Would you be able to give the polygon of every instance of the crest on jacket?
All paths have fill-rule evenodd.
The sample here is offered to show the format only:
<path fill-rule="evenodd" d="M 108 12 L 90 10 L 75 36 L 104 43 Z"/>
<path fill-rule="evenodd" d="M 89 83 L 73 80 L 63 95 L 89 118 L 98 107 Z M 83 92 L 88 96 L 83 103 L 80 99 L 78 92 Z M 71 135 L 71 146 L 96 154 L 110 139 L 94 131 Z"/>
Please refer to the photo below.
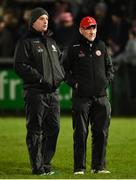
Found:
<path fill-rule="evenodd" d="M 101 56 L 102 52 L 100 50 L 96 50 L 95 54 L 98 56 Z"/>

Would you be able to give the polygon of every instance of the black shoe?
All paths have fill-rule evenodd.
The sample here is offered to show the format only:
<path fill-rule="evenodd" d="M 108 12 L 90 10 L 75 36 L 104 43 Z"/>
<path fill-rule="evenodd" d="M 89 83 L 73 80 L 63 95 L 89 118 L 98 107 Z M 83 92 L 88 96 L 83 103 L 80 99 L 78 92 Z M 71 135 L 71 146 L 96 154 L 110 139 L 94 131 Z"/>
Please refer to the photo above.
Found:
<path fill-rule="evenodd" d="M 39 168 L 32 168 L 32 174 L 37 175 L 43 174 L 45 172 L 43 167 Z"/>
<path fill-rule="evenodd" d="M 33 171 L 32 174 L 35 175 L 41 175 L 45 173 L 44 171 Z"/>
<path fill-rule="evenodd" d="M 56 172 L 52 171 L 51 164 L 45 164 L 44 167 L 44 175 L 52 175 Z"/>
<path fill-rule="evenodd" d="M 39 175 L 41 176 L 52 175 L 56 173 L 53 171 L 47 171 L 49 172 L 45 171 L 47 172 L 32 172 L 33 175 Z"/>
<path fill-rule="evenodd" d="M 50 172 L 46 172 L 42 174 L 41 175 L 41 176 L 52 175 L 56 173 L 53 171 L 48 171 Z"/>

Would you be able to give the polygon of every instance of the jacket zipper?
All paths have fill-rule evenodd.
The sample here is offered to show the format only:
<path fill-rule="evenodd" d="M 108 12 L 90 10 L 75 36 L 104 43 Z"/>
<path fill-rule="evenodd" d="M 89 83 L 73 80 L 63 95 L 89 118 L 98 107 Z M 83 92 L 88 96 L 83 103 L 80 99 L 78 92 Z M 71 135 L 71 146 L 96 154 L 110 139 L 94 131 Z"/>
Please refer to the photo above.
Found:
<path fill-rule="evenodd" d="M 93 88 L 93 95 L 94 93 L 96 88 L 95 77 L 95 64 L 94 60 L 93 51 L 94 50 L 93 45 L 91 51 L 90 49 L 91 55 L 90 53 L 92 64 L 92 70 L 93 74 L 92 72 L 93 76 L 93 79 L 92 77 L 93 81 L 94 86 L 92 86 Z"/>
<path fill-rule="evenodd" d="M 47 52 L 49 60 L 51 67 L 52 78 L 53 82 L 53 87 L 55 84 L 55 82 L 53 70 L 53 65 L 50 54 L 48 47 L 48 41 L 46 45 L 47 49 Z"/>

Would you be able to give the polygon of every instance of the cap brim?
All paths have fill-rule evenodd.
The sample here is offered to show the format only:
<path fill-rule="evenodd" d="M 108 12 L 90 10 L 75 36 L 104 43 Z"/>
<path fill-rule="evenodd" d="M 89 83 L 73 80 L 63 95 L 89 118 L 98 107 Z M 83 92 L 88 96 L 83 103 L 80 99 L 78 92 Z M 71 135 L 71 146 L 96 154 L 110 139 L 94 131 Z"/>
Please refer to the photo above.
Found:
<path fill-rule="evenodd" d="M 97 26 L 97 24 L 92 24 L 88 25 L 86 28 L 85 26 L 86 29 L 92 27 L 93 26 Z"/>

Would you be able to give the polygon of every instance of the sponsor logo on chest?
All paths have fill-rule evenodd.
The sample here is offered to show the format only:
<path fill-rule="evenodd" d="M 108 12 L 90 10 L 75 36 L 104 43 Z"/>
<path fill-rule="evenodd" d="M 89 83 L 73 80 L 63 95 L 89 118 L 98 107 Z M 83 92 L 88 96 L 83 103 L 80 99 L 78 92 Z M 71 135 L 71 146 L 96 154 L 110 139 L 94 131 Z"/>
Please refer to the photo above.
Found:
<path fill-rule="evenodd" d="M 33 42 L 37 52 L 39 53 L 43 52 L 43 48 L 42 48 L 39 40 L 37 40 L 33 41 Z"/>
<path fill-rule="evenodd" d="M 37 50 L 39 53 L 43 52 L 43 49 L 39 46 L 37 49 Z"/>
<path fill-rule="evenodd" d="M 79 58 L 84 57 L 85 57 L 85 54 L 81 49 L 78 55 Z"/>

